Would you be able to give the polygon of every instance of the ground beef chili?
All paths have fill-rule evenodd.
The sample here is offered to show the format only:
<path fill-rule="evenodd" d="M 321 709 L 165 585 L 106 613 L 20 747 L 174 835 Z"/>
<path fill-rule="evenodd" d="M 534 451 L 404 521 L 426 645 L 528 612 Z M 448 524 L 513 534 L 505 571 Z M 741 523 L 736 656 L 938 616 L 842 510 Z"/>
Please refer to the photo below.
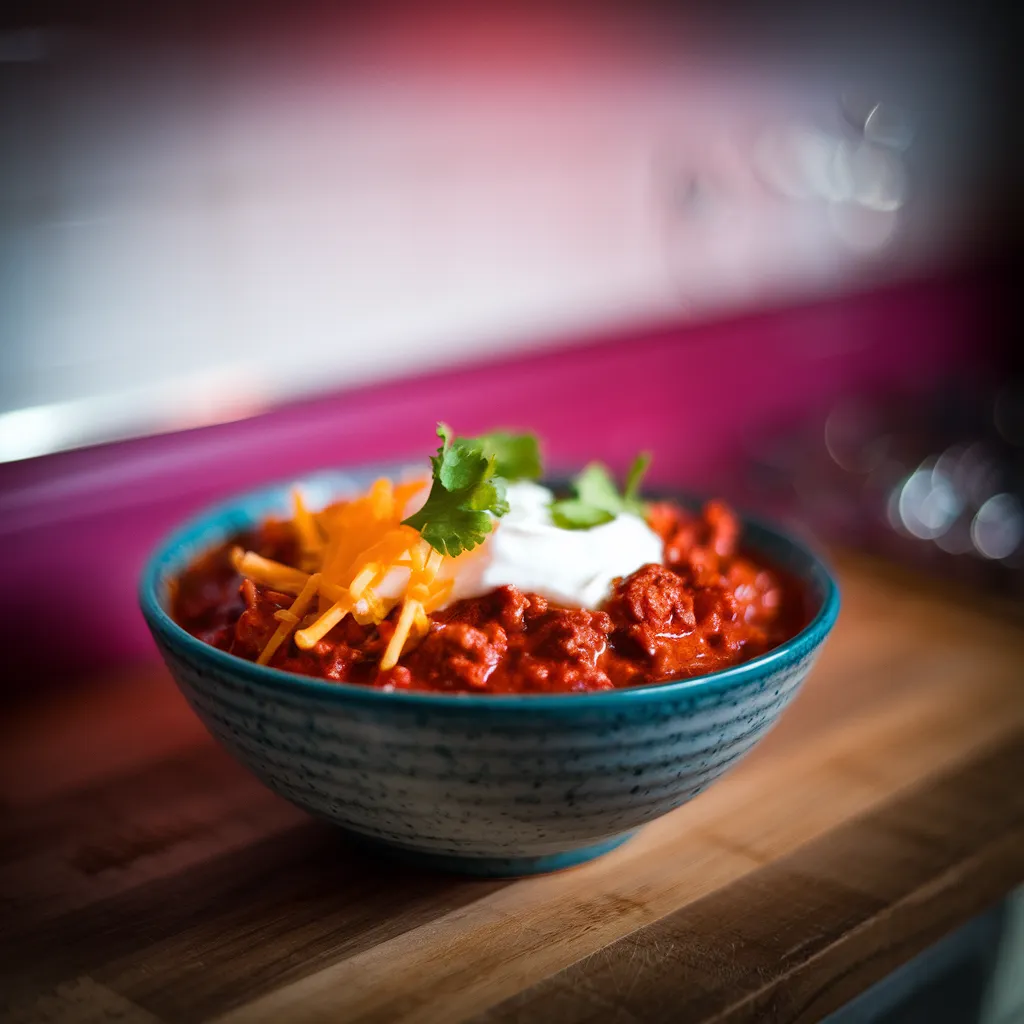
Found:
<path fill-rule="evenodd" d="M 395 612 L 380 624 L 364 626 L 348 616 L 309 651 L 300 650 L 292 639 L 278 650 L 270 663 L 277 668 L 327 680 L 359 683 L 389 690 L 411 689 L 448 692 L 525 693 L 599 691 L 701 675 L 747 661 L 792 637 L 805 624 L 804 601 L 796 582 L 780 571 L 754 562 L 739 551 L 740 527 L 735 515 L 723 503 L 711 502 L 697 515 L 668 502 L 650 505 L 648 522 L 664 541 L 664 565 L 650 564 L 617 581 L 600 611 L 563 607 L 507 585 L 477 598 L 458 601 L 431 616 L 427 636 L 392 669 L 382 672 L 377 665 L 394 629 Z M 231 564 L 230 549 L 236 544 L 285 563 L 295 558 L 296 541 L 289 523 L 270 522 L 203 556 L 180 577 L 174 589 L 172 610 L 175 620 L 199 640 L 253 661 L 277 626 L 274 614 L 295 599 L 241 578 Z"/>

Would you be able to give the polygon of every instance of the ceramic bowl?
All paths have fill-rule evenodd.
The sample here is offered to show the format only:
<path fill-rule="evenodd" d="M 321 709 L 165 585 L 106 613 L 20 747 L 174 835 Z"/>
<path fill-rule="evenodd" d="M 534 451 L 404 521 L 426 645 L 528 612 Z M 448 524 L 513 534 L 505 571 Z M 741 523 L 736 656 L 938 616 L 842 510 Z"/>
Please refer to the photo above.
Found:
<path fill-rule="evenodd" d="M 161 543 L 145 567 L 140 588 L 141 611 L 179 688 L 215 738 L 269 788 L 305 810 L 394 855 L 458 873 L 510 876 L 555 870 L 588 860 L 620 844 L 640 827 L 692 799 L 743 758 L 773 725 L 805 679 L 838 615 L 839 601 L 836 584 L 823 563 L 797 540 L 763 524 L 745 522 L 745 546 L 803 581 L 809 603 L 810 623 L 790 642 L 741 666 L 694 679 L 608 692 L 561 695 L 496 696 L 379 691 L 358 685 L 325 682 L 250 663 L 202 643 L 175 624 L 167 612 L 168 583 L 198 555 L 238 531 L 289 508 L 291 482 L 238 497 L 192 519 Z M 323 501 L 359 490 L 393 466 L 355 472 L 318 474 L 300 482 L 312 501 Z"/>

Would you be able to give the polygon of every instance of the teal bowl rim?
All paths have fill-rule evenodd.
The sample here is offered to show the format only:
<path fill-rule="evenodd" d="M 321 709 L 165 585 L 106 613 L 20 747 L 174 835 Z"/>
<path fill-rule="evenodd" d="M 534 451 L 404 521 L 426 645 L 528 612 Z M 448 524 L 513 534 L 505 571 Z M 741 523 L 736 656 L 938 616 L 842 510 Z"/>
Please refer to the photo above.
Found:
<path fill-rule="evenodd" d="M 821 605 L 810 621 L 798 634 L 773 650 L 736 666 L 697 677 L 608 691 L 577 693 L 495 695 L 414 691 L 384 691 L 357 684 L 324 681 L 251 662 L 210 646 L 188 633 L 172 619 L 161 603 L 159 591 L 164 579 L 183 568 L 183 560 L 175 554 L 186 548 L 196 554 L 218 542 L 217 533 L 222 537 L 266 517 L 294 487 L 345 482 L 348 486 L 381 475 L 393 475 L 408 471 L 408 465 L 381 464 L 315 472 L 244 492 L 201 510 L 164 536 L 145 563 L 139 583 L 139 602 L 144 619 L 155 638 L 161 638 L 168 647 L 270 691 L 282 691 L 328 701 L 411 706 L 420 709 L 486 709 L 579 710 L 633 705 L 719 692 L 748 683 L 804 657 L 823 643 L 840 613 L 839 587 L 822 558 L 803 542 L 759 517 L 742 516 L 744 534 L 752 550 L 764 554 L 821 594 Z M 203 546 L 194 543 L 208 534 L 212 534 Z M 763 552 L 763 541 L 776 551 Z"/>

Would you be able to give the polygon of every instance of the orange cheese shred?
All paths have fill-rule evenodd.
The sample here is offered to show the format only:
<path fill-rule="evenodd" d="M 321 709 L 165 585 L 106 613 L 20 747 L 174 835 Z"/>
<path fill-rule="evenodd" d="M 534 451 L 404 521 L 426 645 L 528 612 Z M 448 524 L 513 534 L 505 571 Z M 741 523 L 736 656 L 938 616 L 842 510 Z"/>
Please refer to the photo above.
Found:
<path fill-rule="evenodd" d="M 295 489 L 292 493 L 294 512 L 293 522 L 296 534 L 298 538 L 301 550 L 300 559 L 304 567 L 318 567 L 321 563 L 324 544 L 322 535 L 315 519 L 308 509 L 299 490 Z"/>
<path fill-rule="evenodd" d="M 293 528 L 300 547 L 300 562 L 310 573 L 237 548 L 232 553 L 232 562 L 239 573 L 257 583 L 280 592 L 297 595 L 291 607 L 275 613 L 278 626 L 259 656 L 258 662 L 266 665 L 292 633 L 297 647 L 309 651 L 349 614 L 362 624 L 381 624 L 398 602 L 376 592 L 386 579 L 393 595 L 397 570 L 407 576 L 396 626 L 379 664 L 382 669 L 394 667 L 401 655 L 429 631 L 428 613 L 440 607 L 451 592 L 452 580 L 437 580 L 445 556 L 431 548 L 414 528 L 401 524 L 407 505 L 427 484 L 422 480 L 395 484 L 381 477 L 363 495 L 311 513 L 298 490 L 293 492 Z"/>
<path fill-rule="evenodd" d="M 239 574 L 273 590 L 296 595 L 302 591 L 309 579 L 309 574 L 297 569 L 236 547 L 232 552 L 231 557 L 234 567 Z"/>
<path fill-rule="evenodd" d="M 302 590 L 288 609 L 288 619 L 282 618 L 276 630 L 262 650 L 257 659 L 258 664 L 267 665 L 270 660 L 298 623 L 316 594 L 320 578 L 318 574 L 313 574 L 308 579 Z"/>
<path fill-rule="evenodd" d="M 380 662 L 380 669 L 385 670 L 393 668 L 403 652 L 404 645 L 409 635 L 418 613 L 422 608 L 419 602 L 407 599 L 403 605 L 395 630 Z"/>

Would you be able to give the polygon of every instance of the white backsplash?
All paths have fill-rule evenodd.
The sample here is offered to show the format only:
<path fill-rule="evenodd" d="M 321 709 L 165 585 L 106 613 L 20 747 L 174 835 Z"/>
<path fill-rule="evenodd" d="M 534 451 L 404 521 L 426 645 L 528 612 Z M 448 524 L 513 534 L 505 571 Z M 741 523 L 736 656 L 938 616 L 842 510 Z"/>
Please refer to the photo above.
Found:
<path fill-rule="evenodd" d="M 839 81 L 678 69 L 584 74 L 557 79 L 485 76 L 482 81 L 337 69 L 269 50 L 262 60 L 220 63 L 93 52 L 68 60 L 64 43 L 43 38 L 0 45 L 3 88 L 0 230 L 0 352 L 0 459 L 18 458 L 83 443 L 229 418 L 287 398 L 382 379 L 588 332 L 854 287 L 948 258 L 958 250 L 971 207 L 916 173 L 906 139 L 874 145 L 844 121 Z M 903 115 L 880 94 L 876 115 Z M 941 225 L 929 214 L 942 204 Z"/>

